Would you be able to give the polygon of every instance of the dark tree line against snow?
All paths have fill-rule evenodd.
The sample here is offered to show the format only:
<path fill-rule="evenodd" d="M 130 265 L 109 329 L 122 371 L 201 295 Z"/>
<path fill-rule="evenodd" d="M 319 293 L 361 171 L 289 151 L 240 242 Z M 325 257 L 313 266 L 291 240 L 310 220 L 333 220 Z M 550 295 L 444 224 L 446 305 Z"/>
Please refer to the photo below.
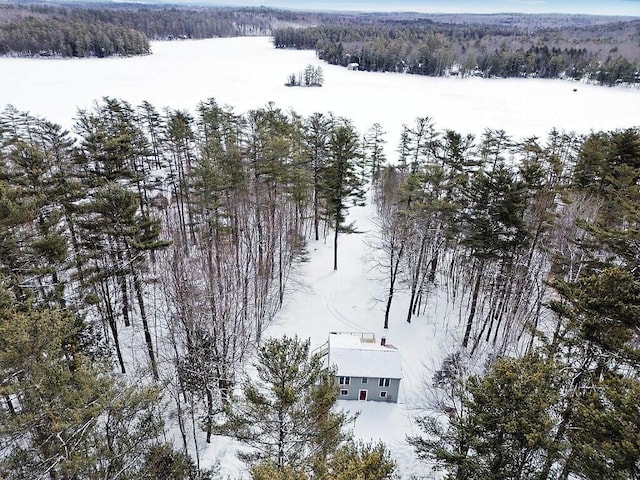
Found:
<path fill-rule="evenodd" d="M 562 28 L 520 27 L 516 25 L 496 23 L 473 23 L 473 17 L 464 23 L 450 23 L 421 19 L 390 19 L 383 17 L 367 22 L 344 23 L 334 22 L 303 28 L 283 27 L 274 31 L 274 45 L 279 48 L 314 49 L 319 58 L 331 64 L 345 66 L 356 62 L 360 71 L 397 72 L 433 76 L 448 75 L 498 77 L 524 77 L 589 79 L 604 84 L 635 83 L 640 81 L 639 65 L 640 53 L 636 40 L 637 21 L 618 22 L 612 21 L 607 26 Z"/>
<path fill-rule="evenodd" d="M 149 40 L 193 39 L 271 34 L 272 25 L 280 22 L 305 21 L 299 15 L 283 11 L 258 8 L 169 8 L 151 5 L 134 7 L 124 4 L 120 6 L 100 5 L 92 7 L 68 5 L 64 7 L 37 5 L 30 6 L 0 5 L 0 55 L 32 56 L 97 57 L 141 55 L 150 53 Z"/>
<path fill-rule="evenodd" d="M 0 4 L 0 54 L 28 56 L 72 56 L 76 57 L 149 54 L 149 40 L 195 39 L 255 35 L 272 35 L 276 48 L 314 49 L 321 60 L 338 65 L 358 64 L 360 70 L 404 72 L 422 75 L 479 75 L 497 77 L 585 78 L 608 85 L 639 82 L 640 54 L 637 39 L 638 21 L 621 17 L 530 15 L 509 14 L 495 15 L 432 15 L 412 13 L 339 13 L 286 11 L 266 8 L 197 7 L 98 3 L 60 6 Z"/>
<path fill-rule="evenodd" d="M 124 26 L 101 22 L 90 22 L 74 19 L 48 19 L 44 20 L 32 17 L 0 26 L 1 37 L 0 43 L 0 54 L 5 55 L 30 56 L 94 57 L 127 56 L 149 54 L 150 48 L 147 36 L 138 30 Z"/>
<path fill-rule="evenodd" d="M 640 312 L 639 244 L 640 132 L 637 128 L 579 135 L 552 130 L 546 138 L 513 139 L 505 131 L 489 130 L 477 138 L 450 130 L 439 131 L 427 116 L 404 126 L 395 159 L 385 159 L 385 132 L 378 123 L 361 135 L 348 120 L 319 112 L 306 117 L 268 105 L 241 115 L 209 98 L 189 112 L 105 98 L 78 113 L 73 134 L 44 119 L 7 107 L 0 116 L 0 466 L 5 478 L 156 478 L 160 468 L 177 479 L 210 478 L 200 467 L 199 431 L 209 443 L 220 433 L 232 435 L 254 448 L 246 457 L 254 478 L 351 478 L 352 472 L 370 468 L 370 478 L 390 478 L 394 468 L 383 445 L 358 445 L 341 433 L 346 419 L 331 413 L 338 392 L 305 341 L 289 338 L 264 340 L 262 335 L 287 296 L 290 274 L 305 257 L 307 242 L 332 237 L 335 249 L 333 268 L 339 268 L 339 235 L 358 229 L 348 222 L 348 208 L 362 203 L 367 182 L 375 202 L 378 231 L 370 256 L 386 279 L 380 322 L 421 322 L 436 293 L 458 312 L 459 342 L 434 375 L 434 410 L 420 418 L 421 434 L 410 439 L 420 457 L 436 461 L 451 478 L 635 478 L 640 467 L 638 339 Z M 169 446 L 164 436 L 170 427 L 179 432 L 179 441 Z M 269 419 L 280 418 L 280 435 L 274 435 Z M 392 305 L 403 309 L 402 319 L 390 315 Z M 335 437 L 322 433 L 333 425 Z"/>

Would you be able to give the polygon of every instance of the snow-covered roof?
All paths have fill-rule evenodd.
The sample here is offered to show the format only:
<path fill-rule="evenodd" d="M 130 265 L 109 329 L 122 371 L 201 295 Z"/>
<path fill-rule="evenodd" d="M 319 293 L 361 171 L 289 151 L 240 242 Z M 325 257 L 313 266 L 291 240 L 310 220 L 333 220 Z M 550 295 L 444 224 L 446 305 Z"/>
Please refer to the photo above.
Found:
<path fill-rule="evenodd" d="M 400 351 L 390 344 L 383 345 L 375 341 L 375 337 L 371 334 L 335 333 L 329 334 L 329 344 L 328 361 L 330 366 L 335 366 L 337 370 L 336 374 L 340 376 L 378 378 L 391 378 L 398 379 L 402 378 Z"/>

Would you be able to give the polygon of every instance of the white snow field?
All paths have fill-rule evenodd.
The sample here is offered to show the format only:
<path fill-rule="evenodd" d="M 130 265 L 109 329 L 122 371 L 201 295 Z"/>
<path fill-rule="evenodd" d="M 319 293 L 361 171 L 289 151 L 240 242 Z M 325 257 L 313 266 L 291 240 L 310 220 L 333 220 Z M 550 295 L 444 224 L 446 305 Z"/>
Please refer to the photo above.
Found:
<path fill-rule="evenodd" d="M 355 72 L 318 62 L 313 51 L 275 50 L 266 37 L 152 43 L 153 56 L 105 59 L 40 59 L 0 58 L 0 109 L 8 104 L 72 128 L 77 109 L 90 107 L 93 101 L 104 96 L 119 97 L 136 105 L 146 99 L 160 110 L 165 107 L 193 110 L 199 101 L 213 97 L 221 104 L 232 105 L 238 114 L 270 103 L 306 115 L 316 112 L 329 112 L 350 118 L 362 133 L 376 121 L 387 131 L 387 157 L 393 161 L 402 123 L 413 124 L 415 117 L 431 116 L 438 130 L 449 128 L 464 133 L 481 134 L 486 128 L 503 129 L 515 139 L 533 136 L 543 137 L 553 128 L 581 133 L 640 125 L 640 90 L 631 88 L 609 88 L 559 80 L 452 78 L 431 78 L 398 74 Z M 372 221 L 374 208 L 370 205 L 351 209 L 350 218 L 363 233 L 339 236 L 339 270 L 333 271 L 331 239 L 308 242 L 308 262 L 301 264 L 291 280 L 284 306 L 266 333 L 272 336 L 287 334 L 311 339 L 313 349 L 325 343 L 330 331 L 374 332 L 378 340 L 383 336 L 401 350 L 403 375 L 398 404 L 340 401 L 338 406 L 360 413 L 353 427 L 356 436 L 364 440 L 383 440 L 392 452 L 403 478 L 432 478 L 430 467 L 419 462 L 404 437 L 420 432 L 412 421 L 423 399 L 423 383 L 429 381 L 433 369 L 459 337 L 458 314 L 443 298 L 431 297 L 427 314 L 405 322 L 407 301 L 400 292 L 394 303 L 388 331 L 383 330 L 384 277 L 371 261 L 376 229 Z M 219 462 L 223 474 L 236 478 L 243 476 L 242 466 L 235 456 L 236 443 L 218 437 L 202 455 L 204 466 Z M 301 71 L 308 64 L 323 66 L 326 86 L 319 88 L 285 88 L 287 75 Z"/>
<path fill-rule="evenodd" d="M 382 336 L 400 350 L 403 377 L 401 381 L 398 404 L 367 401 L 338 401 L 339 406 L 353 413 L 359 412 L 354 427 L 354 436 L 365 441 L 384 441 L 392 452 L 402 478 L 430 478 L 430 468 L 417 460 L 412 449 L 405 440 L 406 435 L 419 434 L 419 430 L 411 421 L 424 401 L 424 382 L 429 383 L 434 369 L 461 333 L 458 328 L 457 312 L 447 310 L 447 304 L 431 297 L 429 314 L 413 318 L 411 324 L 406 322 L 407 297 L 401 292 L 394 301 L 388 330 L 383 328 L 386 293 L 383 273 L 375 264 L 372 250 L 376 235 L 376 227 L 372 220 L 376 209 L 369 202 L 368 206 L 351 208 L 348 221 L 355 221 L 356 228 L 362 233 L 339 236 L 338 255 L 338 270 L 333 272 L 333 237 L 309 242 L 309 261 L 302 265 L 284 305 L 275 322 L 267 331 L 268 335 L 275 336 L 296 334 L 303 338 L 311 338 L 311 348 L 317 348 L 327 341 L 329 332 L 373 332 L 378 342 Z"/>
<path fill-rule="evenodd" d="M 411 446 L 406 441 L 406 436 L 421 433 L 412 420 L 425 403 L 425 382 L 429 384 L 434 369 L 455 343 L 459 344 L 462 333 L 456 310 L 450 309 L 445 301 L 430 297 L 430 311 L 425 315 L 413 318 L 411 324 L 406 322 L 407 295 L 400 291 L 395 298 L 388 330 L 383 329 L 385 288 L 382 281 L 384 274 L 373 261 L 372 245 L 376 237 L 376 227 L 372 220 L 375 214 L 375 207 L 369 201 L 367 207 L 351 207 L 348 222 L 354 221 L 359 234 L 339 235 L 338 258 L 338 270 L 333 272 L 333 235 L 308 243 L 308 261 L 301 264 L 291 279 L 283 308 L 266 332 L 266 336 L 298 335 L 301 339 L 311 338 L 311 350 L 321 347 L 328 340 L 329 332 L 361 332 L 374 333 L 378 342 L 382 336 L 401 351 L 402 377 L 398 403 L 338 401 L 338 407 L 358 415 L 352 427 L 355 437 L 367 442 L 381 440 L 387 445 L 398 465 L 398 472 L 402 478 L 434 479 L 430 467 L 418 461 Z M 235 456 L 235 443 L 218 437 L 202 455 L 203 467 L 219 462 L 221 473 L 235 477 L 245 472 Z"/>

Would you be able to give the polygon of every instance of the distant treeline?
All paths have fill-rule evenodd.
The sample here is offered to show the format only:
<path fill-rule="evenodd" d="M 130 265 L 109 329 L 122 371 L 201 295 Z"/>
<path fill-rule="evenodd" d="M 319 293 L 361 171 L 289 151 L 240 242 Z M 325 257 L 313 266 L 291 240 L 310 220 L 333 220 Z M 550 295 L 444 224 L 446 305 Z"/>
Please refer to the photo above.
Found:
<path fill-rule="evenodd" d="M 280 21 L 295 20 L 295 14 L 263 8 L 244 8 L 240 9 L 226 8 L 165 8 L 154 5 L 142 7 L 130 7 L 120 9 L 104 8 L 69 9 L 64 11 L 67 17 L 81 19 L 89 23 L 102 22 L 119 25 L 138 30 L 153 39 L 188 38 L 194 39 L 218 37 L 226 37 L 250 35 L 270 35 L 273 22 Z"/>
<path fill-rule="evenodd" d="M 85 57 L 89 56 L 136 55 L 149 53 L 149 39 L 204 38 L 270 34 L 274 22 L 281 24 L 294 21 L 305 22 L 301 15 L 261 8 L 232 9 L 228 8 L 205 8 L 199 9 L 165 8 L 156 6 L 136 7 L 126 5 L 118 8 L 67 8 L 44 6 L 21 7 L 15 6 L 0 7 L 0 54 L 7 55 Z"/>
<path fill-rule="evenodd" d="M 150 53 L 149 41 L 145 34 L 132 28 L 106 23 L 100 21 L 90 22 L 78 20 L 60 20 L 53 18 L 44 20 L 30 17 L 4 26 L 0 29 L 0 54 L 8 54 L 29 56 L 98 57 L 118 55 L 126 56 L 146 54 Z"/>
<path fill-rule="evenodd" d="M 554 78 L 565 76 L 578 79 L 586 77 L 607 84 L 625 82 L 632 83 L 640 81 L 637 64 L 640 54 L 637 42 L 638 21 L 622 22 L 579 28 L 545 28 L 530 30 L 502 25 L 440 23 L 425 19 L 417 21 L 388 22 L 354 25 L 324 25 L 306 28 L 281 28 L 274 31 L 274 45 L 281 48 L 315 49 L 320 58 L 332 64 L 343 65 L 358 63 L 360 70 L 401 72 L 434 76 L 452 74 L 503 77 L 531 77 Z"/>
<path fill-rule="evenodd" d="M 358 63 L 360 69 L 370 71 L 389 71 L 438 76 L 448 74 L 512 77 L 589 78 L 605 84 L 640 82 L 638 70 L 640 20 L 626 21 L 617 18 L 568 16 L 520 15 L 433 17 L 419 14 L 333 13 L 291 12 L 266 8 L 185 7 L 129 4 L 124 3 L 68 6 L 20 5 L 0 5 L 0 55 L 100 57 L 115 55 L 135 55 L 149 53 L 149 39 L 191 39 L 253 35 L 273 35 L 275 47 L 315 49 L 320 58 L 332 64 Z"/>

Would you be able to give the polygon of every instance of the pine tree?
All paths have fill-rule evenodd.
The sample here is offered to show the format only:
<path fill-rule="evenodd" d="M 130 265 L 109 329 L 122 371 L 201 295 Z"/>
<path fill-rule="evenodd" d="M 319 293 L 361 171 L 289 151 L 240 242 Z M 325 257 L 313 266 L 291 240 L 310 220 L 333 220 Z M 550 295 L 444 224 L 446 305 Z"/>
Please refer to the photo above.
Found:
<path fill-rule="evenodd" d="M 636 128 L 622 131 L 594 134 L 586 139 L 582 146 L 574 174 L 574 189 L 589 194 L 601 204 L 596 218 L 579 219 L 578 225 L 589 234 L 579 245 L 590 256 L 589 269 L 601 269 L 609 264 L 620 264 L 630 271 L 637 271 L 640 255 L 638 244 L 640 237 L 640 209 L 637 205 L 640 201 L 640 132 Z"/>
<path fill-rule="evenodd" d="M 418 421 L 426 436 L 409 438 L 420 457 L 443 464 L 450 478 L 479 479 L 490 478 L 503 479 L 634 478 L 640 473 L 640 437 L 637 432 L 639 417 L 635 399 L 639 390 L 637 328 L 640 316 L 640 284 L 629 272 L 613 267 L 571 283 L 558 281 L 553 284 L 559 295 L 549 306 L 558 318 L 555 330 L 543 336 L 541 346 L 521 358 L 501 358 L 493 361 L 483 375 L 465 376 L 464 372 L 457 372 L 454 380 L 438 384 L 449 394 L 445 418 L 439 411 L 423 417 Z"/>
<path fill-rule="evenodd" d="M 302 84 L 307 87 L 310 86 L 314 85 L 315 70 L 313 66 L 309 64 L 305 68 L 302 78 Z"/>
<path fill-rule="evenodd" d="M 637 344 L 637 332 L 640 316 L 640 284 L 632 274 L 618 267 L 609 267 L 598 273 L 587 275 L 572 283 L 558 281 L 553 284 L 560 296 L 549 305 L 557 316 L 558 323 L 554 333 L 549 339 L 549 356 L 558 356 L 558 352 L 567 352 L 559 357 L 571 381 L 563 393 L 563 407 L 560 411 L 560 420 L 555 439 L 558 446 L 565 446 L 549 459 L 542 472 L 549 473 L 552 464 L 561 463 L 563 475 L 573 474 L 587 478 L 632 478 L 640 474 L 640 440 L 636 427 L 640 419 L 636 408 L 631 406 L 635 394 L 640 388 L 640 377 L 637 363 L 640 353 Z"/>
<path fill-rule="evenodd" d="M 323 358 L 318 354 L 309 355 L 309 342 L 286 336 L 280 339 L 269 339 L 258 350 L 255 364 L 256 378 L 245 378 L 242 397 L 232 404 L 228 412 L 228 421 L 221 429 L 252 448 L 250 452 L 241 454 L 241 458 L 253 465 L 265 463 L 270 464 L 278 471 L 310 472 L 322 468 L 328 458 L 344 439 L 343 429 L 347 420 L 346 414 L 333 412 L 333 408 L 338 393 L 333 374 L 323 367 Z"/>
<path fill-rule="evenodd" d="M 352 125 L 345 119 L 333 126 L 329 143 L 329 156 L 328 161 L 322 171 L 321 188 L 321 194 L 325 202 L 324 216 L 334 229 L 334 262 L 333 269 L 338 270 L 338 239 L 339 233 L 355 233 L 353 224 L 345 225 L 346 217 L 350 202 L 354 205 L 362 205 L 364 201 L 364 183 L 360 169 L 358 147 L 358 136 Z"/>
<path fill-rule="evenodd" d="M 462 346 L 468 346 L 482 282 L 487 268 L 491 262 L 497 261 L 502 269 L 510 269 L 519 250 L 527 248 L 530 236 L 523 219 L 527 193 L 524 183 L 502 164 L 496 162 L 494 170 L 488 173 L 479 170 L 473 177 L 468 194 L 469 207 L 464 215 L 464 238 L 461 242 L 470 249 L 475 261 L 474 264 L 472 298 Z M 494 152 L 495 158 L 501 157 L 501 153 Z"/>
<path fill-rule="evenodd" d="M 317 66 L 314 71 L 314 86 L 322 86 L 324 82 L 324 75 L 323 70 L 321 66 Z"/>
<path fill-rule="evenodd" d="M 112 478 L 121 474 L 137 479 L 148 448 L 159 443 L 163 423 L 158 410 L 160 388 L 140 385 L 131 385 L 113 374 L 99 339 L 81 319 L 64 310 L 37 309 L 27 302 L 19 302 L 0 284 L 0 375 L 3 381 L 0 385 L 0 398 L 3 406 L 0 410 L 0 469 L 7 480 L 31 478 Z"/>
<path fill-rule="evenodd" d="M 384 146 L 385 142 L 384 138 L 385 132 L 383 128 L 379 123 L 375 123 L 370 127 L 365 136 L 365 148 L 367 152 L 367 163 L 370 170 L 372 184 L 376 185 L 376 184 L 380 177 L 380 172 L 382 167 L 386 161 L 386 156 L 384 150 Z"/>
<path fill-rule="evenodd" d="M 15 254 L 20 255 L 19 265 L 14 265 L 4 272 L 24 289 L 28 288 L 41 304 L 64 306 L 70 264 L 66 263 L 68 251 L 68 237 L 63 218 L 67 219 L 64 198 L 69 195 L 66 177 L 71 155 L 71 141 L 66 132 L 56 125 L 9 107 L 0 115 L 0 132 L 5 132 L 0 137 L 4 163 L 0 167 L 0 175 L 6 183 L 3 196 L 7 202 L 5 220 L 12 223 L 13 234 L 3 242 L 8 249 L 11 244 L 22 247 L 12 252 L 7 251 L 2 256 L 7 264 L 15 260 Z M 16 224 L 18 210 L 23 224 Z"/>
<path fill-rule="evenodd" d="M 112 334 L 121 371 L 126 370 L 119 346 L 117 321 L 120 315 L 126 326 L 131 326 L 135 298 L 143 328 L 151 372 L 154 378 L 159 379 L 156 355 L 148 319 L 144 288 L 144 273 L 154 251 L 169 244 L 160 239 L 160 221 L 152 216 L 149 195 L 152 184 L 150 180 L 150 148 L 135 111 L 127 102 L 105 97 L 102 103 L 96 103 L 93 110 L 80 111 L 76 131 L 82 136 L 81 149 L 76 159 L 79 175 L 86 184 L 91 200 L 82 204 L 77 215 L 83 258 L 91 265 L 82 277 L 83 287 L 90 291 L 92 300 Z"/>
<path fill-rule="evenodd" d="M 149 358 L 151 371 L 154 378 L 159 379 L 156 356 L 146 311 L 143 290 L 142 275 L 146 260 L 146 251 L 167 246 L 166 242 L 159 240 L 160 226 L 158 221 L 138 213 L 138 198 L 136 194 L 115 184 L 111 184 L 97 190 L 92 201 L 85 206 L 85 214 L 80 222 L 85 250 L 92 263 L 91 276 L 83 280 L 93 285 L 102 300 L 102 304 L 107 313 L 106 318 L 112 334 L 121 369 L 124 373 L 125 366 L 119 347 L 117 320 L 109 292 L 113 282 L 120 293 L 122 302 L 122 316 L 127 327 L 131 324 L 129 315 L 132 308 L 128 284 L 132 283 L 139 309 Z"/>
<path fill-rule="evenodd" d="M 317 472 L 310 474 L 303 470 L 297 470 L 290 467 L 278 468 L 274 463 L 265 462 L 251 467 L 251 475 L 253 480 L 392 480 L 396 478 L 395 472 L 396 464 L 390 457 L 389 452 L 382 442 L 375 444 L 349 441 L 336 450 L 332 456 L 326 463 L 322 473 Z"/>
<path fill-rule="evenodd" d="M 324 478 L 327 480 L 390 480 L 395 478 L 395 472 L 396 464 L 391 458 L 389 452 L 382 442 L 375 444 L 350 441 L 338 449 L 332 457 L 329 463 L 328 475 Z"/>
<path fill-rule="evenodd" d="M 426 436 L 408 438 L 419 456 L 445 466 L 448 478 L 471 479 L 530 479 L 536 477 L 552 448 L 554 423 L 553 408 L 558 401 L 559 367 L 541 357 L 527 356 L 516 359 L 498 359 L 485 375 L 454 380 L 457 407 L 452 408 L 447 419 L 440 419 L 438 414 L 423 417 L 418 421 Z"/>
<path fill-rule="evenodd" d="M 313 220 L 315 241 L 319 241 L 319 228 L 321 217 L 322 185 L 322 172 L 329 158 L 329 140 L 333 119 L 321 113 L 315 113 L 305 119 L 304 123 L 305 135 L 304 139 L 308 156 L 308 168 L 311 173 L 313 181 Z"/>

